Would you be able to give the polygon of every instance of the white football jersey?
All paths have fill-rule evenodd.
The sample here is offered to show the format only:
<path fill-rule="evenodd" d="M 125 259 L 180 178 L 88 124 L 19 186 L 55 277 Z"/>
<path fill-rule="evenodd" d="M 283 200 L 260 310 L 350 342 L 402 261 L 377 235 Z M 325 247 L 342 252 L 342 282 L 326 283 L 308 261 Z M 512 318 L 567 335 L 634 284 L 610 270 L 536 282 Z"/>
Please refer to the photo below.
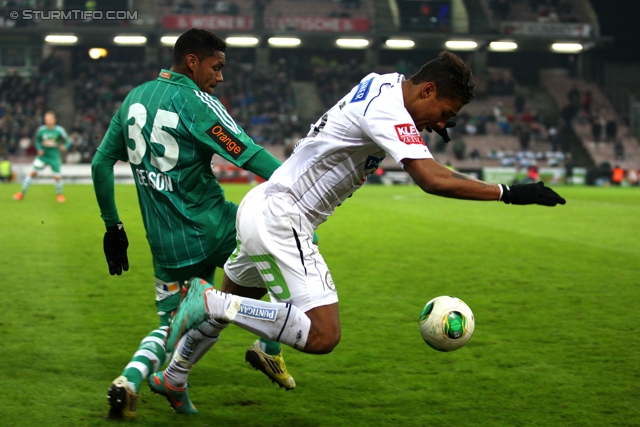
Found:
<path fill-rule="evenodd" d="M 367 176 L 375 171 L 388 152 L 398 164 L 404 159 L 433 158 L 404 105 L 401 83 L 404 79 L 403 75 L 395 73 L 380 75 L 372 73 L 367 76 L 313 125 L 307 136 L 298 142 L 291 157 L 275 171 L 265 186 L 266 194 L 278 197 L 288 202 L 310 221 L 315 228 L 326 220 L 340 204 L 364 184 Z"/>

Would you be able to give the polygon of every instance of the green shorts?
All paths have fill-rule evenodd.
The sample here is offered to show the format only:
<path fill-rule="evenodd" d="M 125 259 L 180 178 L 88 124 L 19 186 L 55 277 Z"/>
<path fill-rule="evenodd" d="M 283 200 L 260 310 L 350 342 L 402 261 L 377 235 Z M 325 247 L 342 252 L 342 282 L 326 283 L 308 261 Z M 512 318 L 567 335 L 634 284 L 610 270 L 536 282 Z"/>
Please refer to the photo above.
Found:
<path fill-rule="evenodd" d="M 40 171 L 44 169 L 47 165 L 51 167 L 52 170 L 55 175 L 60 175 L 61 167 L 61 162 L 59 157 L 45 156 L 39 156 L 34 160 L 33 167 L 36 171 Z"/>
<path fill-rule="evenodd" d="M 193 277 L 199 277 L 213 284 L 216 267 L 222 268 L 231 251 L 223 256 L 212 256 L 198 263 L 189 266 L 178 268 L 168 268 L 160 266 L 154 261 L 154 271 L 156 286 L 156 305 L 158 314 L 160 318 L 160 326 L 167 326 L 172 313 L 176 310 L 180 302 L 180 292 L 183 286 L 184 282 Z"/>

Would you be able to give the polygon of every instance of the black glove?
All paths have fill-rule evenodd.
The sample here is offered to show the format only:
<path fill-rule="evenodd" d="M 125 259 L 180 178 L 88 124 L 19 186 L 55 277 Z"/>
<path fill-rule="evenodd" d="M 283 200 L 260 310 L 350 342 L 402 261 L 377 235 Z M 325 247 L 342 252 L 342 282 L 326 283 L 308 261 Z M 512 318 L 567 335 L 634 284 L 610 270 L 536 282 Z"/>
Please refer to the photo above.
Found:
<path fill-rule="evenodd" d="M 103 240 L 103 246 L 110 273 L 112 275 L 116 274 L 121 275 L 123 270 L 127 271 L 129 267 L 127 254 L 128 242 L 127 236 L 122 223 L 117 223 L 116 225 L 108 227 Z"/>
<path fill-rule="evenodd" d="M 564 205 L 567 201 L 550 188 L 545 186 L 543 182 L 539 182 L 534 184 L 518 184 L 510 186 L 500 184 L 503 190 L 502 196 L 500 200 L 507 204 L 521 205 L 536 204 L 547 206 L 555 206 L 558 204 Z"/>
<path fill-rule="evenodd" d="M 445 143 L 447 143 L 452 140 L 451 139 L 448 134 L 447 129 L 447 128 L 451 128 L 456 126 L 456 122 L 452 121 L 448 121 L 443 129 L 433 128 L 426 126 L 425 129 L 429 132 L 435 131 L 436 133 L 442 137 Z"/>

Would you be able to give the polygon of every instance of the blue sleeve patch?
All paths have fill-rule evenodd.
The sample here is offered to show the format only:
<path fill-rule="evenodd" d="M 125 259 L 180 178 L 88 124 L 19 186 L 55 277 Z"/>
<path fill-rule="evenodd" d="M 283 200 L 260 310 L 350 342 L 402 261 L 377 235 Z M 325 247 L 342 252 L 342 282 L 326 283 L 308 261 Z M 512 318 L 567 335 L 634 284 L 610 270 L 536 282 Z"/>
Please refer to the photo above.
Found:
<path fill-rule="evenodd" d="M 372 82 L 374 78 L 372 78 L 368 80 L 360 83 L 357 88 L 356 92 L 350 102 L 357 102 L 365 100 L 367 97 L 371 86 L 371 82 Z"/>

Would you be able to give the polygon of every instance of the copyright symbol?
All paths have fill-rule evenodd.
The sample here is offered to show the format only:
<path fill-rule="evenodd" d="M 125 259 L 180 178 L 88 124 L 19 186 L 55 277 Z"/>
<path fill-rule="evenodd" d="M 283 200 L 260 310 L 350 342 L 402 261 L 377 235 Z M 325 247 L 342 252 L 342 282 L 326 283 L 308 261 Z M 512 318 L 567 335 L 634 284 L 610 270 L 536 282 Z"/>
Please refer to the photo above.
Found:
<path fill-rule="evenodd" d="M 9 15 L 11 19 L 15 20 L 16 19 L 20 16 L 19 15 L 18 11 L 11 11 Z"/>

